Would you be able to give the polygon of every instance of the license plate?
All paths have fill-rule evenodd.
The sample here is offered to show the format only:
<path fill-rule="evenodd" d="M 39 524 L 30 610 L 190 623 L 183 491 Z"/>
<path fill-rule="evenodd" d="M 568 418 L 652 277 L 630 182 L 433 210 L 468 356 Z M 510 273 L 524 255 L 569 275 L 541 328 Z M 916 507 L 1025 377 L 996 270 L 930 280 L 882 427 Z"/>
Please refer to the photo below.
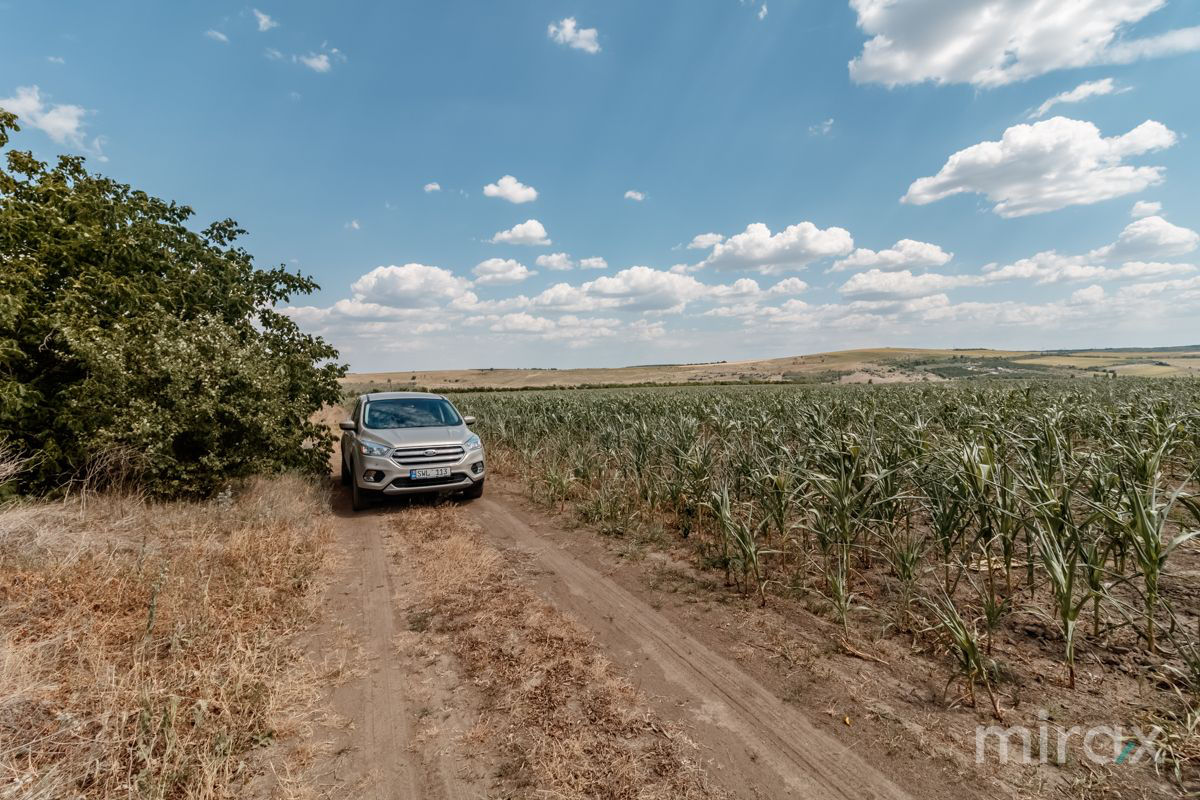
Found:
<path fill-rule="evenodd" d="M 448 477 L 451 473 L 450 468 L 425 468 L 421 469 L 410 469 L 409 478 L 413 480 L 441 478 Z"/>

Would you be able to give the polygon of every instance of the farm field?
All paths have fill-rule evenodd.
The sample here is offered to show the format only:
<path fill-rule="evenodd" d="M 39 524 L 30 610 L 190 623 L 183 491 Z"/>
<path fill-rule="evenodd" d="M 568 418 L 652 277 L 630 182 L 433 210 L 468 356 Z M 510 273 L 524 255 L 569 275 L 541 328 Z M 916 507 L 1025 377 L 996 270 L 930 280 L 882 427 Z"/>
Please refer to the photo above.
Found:
<path fill-rule="evenodd" d="M 753 651 L 747 660 L 800 706 L 868 709 L 875 725 L 912 737 L 914 728 L 896 720 L 921 720 L 922 743 L 965 774 L 986 774 L 1021 796 L 1045 796 L 1046 783 L 1068 796 L 1169 796 L 1196 783 L 1200 759 L 1200 556 L 1191 534 L 1200 527 L 1200 507 L 1194 499 L 1200 386 L 1190 380 L 1125 380 L 1100 382 L 991 382 L 861 387 L 694 387 L 577 392 L 467 393 L 454 397 L 466 413 L 478 415 L 494 471 L 510 477 L 534 505 L 594 532 L 634 564 L 658 552 L 656 569 L 640 571 L 664 602 L 704 608 L 692 621 Z M 1122 770 L 1112 761 L 1098 767 L 1075 754 L 1035 766 L 985 763 L 969 768 L 979 723 L 1036 727 L 1048 717 L 1061 728 L 1113 725 L 1161 729 L 1154 756 Z"/>
<path fill-rule="evenodd" d="M 411 386 L 448 390 L 568 387 L 606 385 L 669 384 L 740 382 L 816 383 L 851 382 L 914 382 L 966 377 L 1091 377 L 1109 370 L 1120 375 L 1160 377 L 1200 374 L 1200 347 L 1157 350 L 1004 351 L 980 349 L 935 349 L 883 348 L 830 352 L 771 359 L 693 364 L 670 364 L 588 369 L 530 369 L 504 368 L 432 371 L 351 373 L 342 379 L 343 386 L 353 390 L 405 388 Z"/>

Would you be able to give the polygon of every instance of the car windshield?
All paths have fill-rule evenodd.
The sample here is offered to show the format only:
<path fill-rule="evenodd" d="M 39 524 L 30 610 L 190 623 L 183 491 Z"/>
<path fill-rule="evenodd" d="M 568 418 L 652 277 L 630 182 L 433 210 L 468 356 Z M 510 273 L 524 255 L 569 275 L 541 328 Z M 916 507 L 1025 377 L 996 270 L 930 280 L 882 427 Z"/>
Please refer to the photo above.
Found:
<path fill-rule="evenodd" d="M 462 421 L 455 409 L 447 400 L 440 398 L 395 398 L 369 401 L 364 412 L 364 427 L 375 429 L 393 429 L 460 425 Z"/>

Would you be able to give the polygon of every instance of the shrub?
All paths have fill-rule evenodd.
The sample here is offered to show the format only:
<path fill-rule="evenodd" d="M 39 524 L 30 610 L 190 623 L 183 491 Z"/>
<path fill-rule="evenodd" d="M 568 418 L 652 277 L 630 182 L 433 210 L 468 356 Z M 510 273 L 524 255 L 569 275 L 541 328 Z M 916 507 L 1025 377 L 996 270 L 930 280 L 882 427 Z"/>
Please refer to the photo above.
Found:
<path fill-rule="evenodd" d="M 332 447 L 329 434 L 309 419 L 323 404 L 339 401 L 337 351 L 321 339 L 301 333 L 292 320 L 274 310 L 275 305 L 319 288 L 312 279 L 277 268 L 262 271 L 235 241 L 244 233 L 233 220 L 218 221 L 198 233 L 187 226 L 193 210 L 87 171 L 81 157 L 61 156 L 52 168 L 25 152 L 10 149 L 0 173 L 0 436 L 31 461 L 18 480 L 23 491 L 46 491 L 87 475 L 111 478 L 117 462 L 154 495 L 207 495 L 232 478 L 287 469 L 324 473 Z M 12 115 L 0 109 L 0 148 L 8 144 L 10 130 L 19 130 Z"/>

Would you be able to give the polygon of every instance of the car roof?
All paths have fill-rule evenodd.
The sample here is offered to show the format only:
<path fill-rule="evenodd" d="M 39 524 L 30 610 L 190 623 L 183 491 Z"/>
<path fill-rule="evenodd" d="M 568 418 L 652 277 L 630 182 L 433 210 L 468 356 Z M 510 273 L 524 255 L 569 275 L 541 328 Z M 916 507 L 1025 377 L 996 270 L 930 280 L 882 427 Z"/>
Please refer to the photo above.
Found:
<path fill-rule="evenodd" d="M 372 401 L 388 399 L 414 399 L 421 398 L 430 399 L 434 398 L 441 399 L 445 399 L 442 395 L 434 393 L 420 392 L 393 391 L 391 392 L 372 392 L 362 395 L 363 399 L 369 402 Z"/>

